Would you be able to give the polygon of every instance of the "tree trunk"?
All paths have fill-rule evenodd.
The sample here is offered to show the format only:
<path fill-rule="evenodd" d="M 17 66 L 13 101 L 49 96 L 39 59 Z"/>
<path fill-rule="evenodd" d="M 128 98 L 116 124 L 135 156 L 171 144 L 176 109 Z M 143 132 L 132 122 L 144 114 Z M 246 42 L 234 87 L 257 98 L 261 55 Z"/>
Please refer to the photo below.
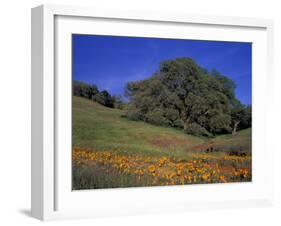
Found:
<path fill-rule="evenodd" d="M 240 121 L 236 122 L 235 121 L 234 126 L 232 132 L 232 134 L 236 134 L 238 125 L 239 125 Z"/>
<path fill-rule="evenodd" d="M 184 130 L 185 132 L 187 130 L 188 126 L 186 122 L 183 122 Z"/>
<path fill-rule="evenodd" d="M 189 122 L 188 118 L 187 120 L 181 119 L 182 125 L 183 125 L 184 131 L 186 131 L 188 127 Z"/>

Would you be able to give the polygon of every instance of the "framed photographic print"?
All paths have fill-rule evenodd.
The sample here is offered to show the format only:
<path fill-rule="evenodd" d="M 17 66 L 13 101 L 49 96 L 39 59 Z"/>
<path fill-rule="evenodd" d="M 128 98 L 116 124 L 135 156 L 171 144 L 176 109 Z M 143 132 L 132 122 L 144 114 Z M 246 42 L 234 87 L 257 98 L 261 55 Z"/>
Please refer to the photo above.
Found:
<path fill-rule="evenodd" d="M 267 129 L 266 122 L 268 115 L 270 93 L 272 82 L 272 21 L 260 19 L 188 15 L 158 14 L 146 12 L 127 12 L 60 6 L 45 5 L 32 9 L 32 216 L 44 220 L 121 215 L 199 209 L 270 205 L 273 201 L 271 172 L 272 166 L 272 152 L 266 140 Z"/>

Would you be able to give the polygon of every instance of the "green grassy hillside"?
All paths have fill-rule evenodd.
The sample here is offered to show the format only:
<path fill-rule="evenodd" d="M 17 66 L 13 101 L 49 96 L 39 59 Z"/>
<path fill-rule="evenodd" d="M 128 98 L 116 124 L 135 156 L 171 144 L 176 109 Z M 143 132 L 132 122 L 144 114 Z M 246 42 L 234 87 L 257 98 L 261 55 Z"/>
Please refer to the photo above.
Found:
<path fill-rule="evenodd" d="M 138 154 L 149 156 L 161 156 L 187 158 L 191 154 L 198 151 L 198 147 L 201 147 L 209 143 L 212 143 L 221 147 L 225 145 L 227 150 L 236 145 L 240 145 L 249 152 L 250 148 L 251 129 L 238 132 L 236 135 L 227 135 L 219 136 L 213 139 L 197 137 L 183 133 L 183 131 L 171 128 L 156 126 L 139 121 L 135 121 L 122 117 L 123 112 L 121 110 L 108 108 L 89 100 L 73 96 L 73 147 L 78 147 L 103 151 L 113 151 L 122 154 Z"/>
<path fill-rule="evenodd" d="M 73 97 L 73 137 L 72 168 L 72 189 L 90 189 L 122 187 L 132 187 L 161 185 L 217 183 L 251 181 L 251 129 L 241 131 L 234 135 L 222 135 L 212 139 L 197 137 L 186 134 L 181 130 L 170 128 L 151 125 L 143 122 L 133 121 L 126 118 L 122 117 L 123 111 L 105 107 L 85 98 Z M 238 156 L 237 151 L 244 154 Z M 209 151 L 211 146 L 213 151 Z"/>

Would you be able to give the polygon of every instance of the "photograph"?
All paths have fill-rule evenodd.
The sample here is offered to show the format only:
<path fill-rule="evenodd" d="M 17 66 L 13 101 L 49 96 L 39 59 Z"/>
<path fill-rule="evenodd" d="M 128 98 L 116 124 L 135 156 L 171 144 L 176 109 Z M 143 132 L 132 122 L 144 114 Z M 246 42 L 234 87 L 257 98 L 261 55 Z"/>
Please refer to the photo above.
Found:
<path fill-rule="evenodd" d="M 72 34 L 72 134 L 72 190 L 162 186 L 225 183 L 246 183 L 252 180 L 252 43 L 210 40 L 198 40 L 144 37 L 135 37 L 100 35 Z"/>

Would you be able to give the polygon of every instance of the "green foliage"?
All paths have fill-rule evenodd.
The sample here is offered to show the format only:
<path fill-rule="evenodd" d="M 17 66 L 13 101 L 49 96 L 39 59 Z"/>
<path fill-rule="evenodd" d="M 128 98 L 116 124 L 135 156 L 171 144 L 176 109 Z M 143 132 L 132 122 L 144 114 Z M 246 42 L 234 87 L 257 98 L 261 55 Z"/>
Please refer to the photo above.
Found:
<path fill-rule="evenodd" d="M 205 128 L 194 122 L 192 123 L 190 123 L 186 126 L 185 131 L 186 133 L 191 134 L 198 136 L 206 136 L 210 137 L 212 136 Z"/>
<path fill-rule="evenodd" d="M 251 106 L 245 106 L 240 103 L 241 102 L 236 102 L 231 111 L 231 115 L 232 123 L 231 121 L 232 129 L 232 133 L 236 133 L 237 130 L 251 127 L 252 123 L 252 118 L 251 113 L 252 115 L 252 110 Z"/>
<path fill-rule="evenodd" d="M 83 97 L 85 97 L 89 99 L 93 99 L 91 98 L 98 93 L 99 93 L 98 89 L 96 85 L 89 85 L 85 83 L 78 81 L 73 81 L 73 95 Z"/>
<path fill-rule="evenodd" d="M 241 124 L 240 128 L 243 129 L 248 128 L 252 126 L 252 107 L 250 106 L 246 106 L 243 111 L 244 111 L 243 117 L 241 119 Z"/>
<path fill-rule="evenodd" d="M 182 128 L 189 134 L 208 136 L 211 134 L 218 134 L 231 132 L 231 129 L 235 124 L 232 117 L 236 117 L 237 100 L 234 92 L 236 87 L 233 81 L 214 70 L 210 74 L 199 66 L 190 58 L 180 58 L 175 60 L 167 61 L 161 63 L 159 71 L 148 79 L 136 82 L 129 82 L 126 87 L 126 94 L 130 100 L 127 112 L 128 117 L 135 120 L 140 120 L 154 124 Z M 243 121 L 244 128 L 249 127 L 251 111 L 248 110 L 247 121 Z"/>
<path fill-rule="evenodd" d="M 94 100 L 100 104 L 101 104 L 107 107 L 113 108 L 114 106 L 114 98 L 112 97 L 111 96 L 108 92 L 104 90 L 105 91 L 100 92 L 93 96 L 93 100 Z"/>
<path fill-rule="evenodd" d="M 123 102 L 121 97 L 114 97 L 109 94 L 106 90 L 99 92 L 99 91 L 96 85 L 90 85 L 83 82 L 77 81 L 73 81 L 73 94 L 74 96 L 78 96 L 94 100 L 95 101 L 104 106 L 112 108 L 124 109 L 125 107 L 125 103 Z"/>
<path fill-rule="evenodd" d="M 216 114 L 211 118 L 209 123 L 210 131 L 211 132 L 216 134 L 221 133 L 225 131 L 230 132 L 231 130 L 230 128 L 231 116 L 227 114 Z"/>
<path fill-rule="evenodd" d="M 164 111 L 162 109 L 158 108 L 155 108 L 153 109 L 146 114 L 146 118 L 147 122 L 157 125 L 168 125 L 168 121 L 164 116 Z"/>
<path fill-rule="evenodd" d="M 228 98 L 231 104 L 234 103 L 231 101 L 235 101 L 235 94 L 236 84 L 231 80 L 225 76 L 224 76 L 217 71 L 218 70 L 213 69 L 211 72 L 211 76 L 212 74 L 222 85 L 222 91 Z"/>

